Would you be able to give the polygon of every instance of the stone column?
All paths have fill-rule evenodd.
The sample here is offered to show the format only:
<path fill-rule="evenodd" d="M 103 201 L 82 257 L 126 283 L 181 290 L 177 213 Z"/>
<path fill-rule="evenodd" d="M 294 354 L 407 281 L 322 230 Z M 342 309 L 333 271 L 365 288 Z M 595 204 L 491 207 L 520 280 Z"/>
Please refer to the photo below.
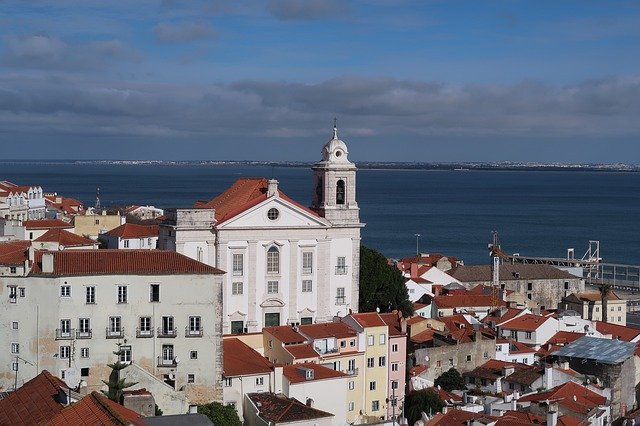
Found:
<path fill-rule="evenodd" d="M 247 305 L 247 322 L 246 326 L 249 327 L 249 331 L 261 331 L 257 329 L 258 323 L 262 323 L 262 320 L 258 321 L 257 314 L 258 306 L 257 308 L 256 272 L 257 250 L 257 240 L 248 240 L 248 247 L 247 272 L 248 275 L 247 280 L 248 307 Z"/>
<path fill-rule="evenodd" d="M 352 237 L 352 269 L 351 298 L 349 307 L 355 312 L 358 312 L 359 308 L 359 281 L 360 259 L 360 251 L 361 237 Z"/>
<path fill-rule="evenodd" d="M 290 258 L 288 286 L 289 298 L 288 305 L 289 303 L 289 320 L 297 319 L 299 320 L 297 301 L 298 285 L 298 270 L 299 270 L 297 261 L 298 257 L 298 240 L 289 240 Z"/>
<path fill-rule="evenodd" d="M 316 318 L 317 321 L 325 322 L 331 319 L 331 308 L 335 303 L 334 295 L 331 294 L 331 277 L 333 273 L 332 269 L 333 263 L 331 258 L 330 239 L 319 239 L 317 248 L 318 270 L 318 274 Z"/>

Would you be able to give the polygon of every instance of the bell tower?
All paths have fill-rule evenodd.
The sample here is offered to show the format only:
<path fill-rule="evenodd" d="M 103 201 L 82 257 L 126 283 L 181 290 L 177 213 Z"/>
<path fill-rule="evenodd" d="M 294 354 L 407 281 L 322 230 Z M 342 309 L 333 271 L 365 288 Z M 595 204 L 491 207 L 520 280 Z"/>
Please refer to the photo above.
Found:
<path fill-rule="evenodd" d="M 314 164 L 312 168 L 314 172 L 315 190 L 312 207 L 317 212 L 335 225 L 350 225 L 359 224 L 359 208 L 356 201 L 356 165 L 349 161 L 347 145 L 338 138 L 337 124 L 334 118 L 334 123 L 332 139 L 325 144 L 322 150 L 322 160 Z"/>

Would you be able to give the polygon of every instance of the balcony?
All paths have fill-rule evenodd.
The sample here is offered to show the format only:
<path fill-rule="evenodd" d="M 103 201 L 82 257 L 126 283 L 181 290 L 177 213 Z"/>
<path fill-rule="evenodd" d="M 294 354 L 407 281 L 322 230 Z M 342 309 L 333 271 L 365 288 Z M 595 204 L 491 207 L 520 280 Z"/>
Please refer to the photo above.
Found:
<path fill-rule="evenodd" d="M 157 366 L 160 367 L 164 367 L 173 368 L 177 367 L 177 362 L 176 364 L 175 359 L 166 359 L 162 356 L 158 356 L 157 359 Z"/>
<path fill-rule="evenodd" d="M 106 338 L 109 339 L 123 338 L 124 336 L 124 328 L 116 329 L 112 329 L 107 327 L 106 330 Z"/>
<path fill-rule="evenodd" d="M 84 330 L 77 330 L 76 335 L 76 339 L 91 339 L 92 337 L 92 329 L 86 329 Z"/>
<path fill-rule="evenodd" d="M 177 337 L 177 329 L 175 328 L 169 328 L 159 327 L 157 330 L 157 337 L 164 338 L 173 338 Z"/>
<path fill-rule="evenodd" d="M 348 266 L 341 265 L 343 266 L 336 266 L 335 269 L 335 274 L 338 275 L 346 275 L 348 272 Z"/>
<path fill-rule="evenodd" d="M 149 338 L 153 337 L 154 333 L 154 330 L 151 328 L 143 330 L 138 327 L 137 329 L 136 327 L 136 337 L 139 338 Z"/>
<path fill-rule="evenodd" d="M 353 368 L 355 369 L 347 369 L 342 372 L 350 376 L 357 376 L 359 372 L 359 369 L 357 368 Z"/>
<path fill-rule="evenodd" d="M 203 330 L 202 328 L 195 330 L 193 330 L 188 327 L 186 327 L 185 330 L 185 337 L 202 337 L 203 335 Z"/>
<path fill-rule="evenodd" d="M 337 296 L 336 299 L 336 305 L 345 305 L 346 303 L 346 297 L 344 296 Z"/>
<path fill-rule="evenodd" d="M 60 328 L 56 329 L 56 340 L 62 340 L 73 339 L 74 333 L 74 329 L 58 329 Z"/>

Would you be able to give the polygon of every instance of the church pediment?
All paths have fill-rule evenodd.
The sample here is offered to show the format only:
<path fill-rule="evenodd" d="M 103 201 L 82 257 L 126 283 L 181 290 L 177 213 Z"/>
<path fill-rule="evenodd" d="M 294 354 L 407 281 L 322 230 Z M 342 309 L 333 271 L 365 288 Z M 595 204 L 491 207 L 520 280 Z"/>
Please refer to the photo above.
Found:
<path fill-rule="evenodd" d="M 269 298 L 271 299 L 267 299 L 260 304 L 260 307 L 264 308 L 273 307 L 284 307 L 285 305 L 283 301 L 279 299 L 275 298 Z"/>
<path fill-rule="evenodd" d="M 294 203 L 280 197 L 274 196 L 253 207 L 225 222 L 218 224 L 215 228 L 222 229 L 234 229 L 245 228 L 249 229 L 262 228 L 266 229 L 273 228 L 325 228 L 331 224 L 323 218 L 316 215 L 312 212 Z"/>

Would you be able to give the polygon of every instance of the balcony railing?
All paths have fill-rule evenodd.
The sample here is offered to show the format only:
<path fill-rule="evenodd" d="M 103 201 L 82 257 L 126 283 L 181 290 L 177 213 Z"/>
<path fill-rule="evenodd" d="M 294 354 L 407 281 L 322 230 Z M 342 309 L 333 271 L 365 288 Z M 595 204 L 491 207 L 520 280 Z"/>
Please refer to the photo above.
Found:
<path fill-rule="evenodd" d="M 112 329 L 107 327 L 106 330 L 106 338 L 108 339 L 123 338 L 124 336 L 124 329 L 123 327 L 119 329 Z"/>
<path fill-rule="evenodd" d="M 158 356 L 157 359 L 157 366 L 160 367 L 175 367 L 178 365 L 177 364 L 174 359 L 166 359 L 162 356 Z"/>
<path fill-rule="evenodd" d="M 338 275 L 346 275 L 348 272 L 348 266 L 336 266 L 335 269 L 335 274 Z"/>
<path fill-rule="evenodd" d="M 84 330 L 77 330 L 76 334 L 76 338 L 79 339 L 91 339 L 92 337 L 92 329 L 88 329 Z"/>
<path fill-rule="evenodd" d="M 195 330 L 191 329 L 188 327 L 186 327 L 185 330 L 185 337 L 202 337 L 203 335 L 203 330 L 202 328 Z"/>
<path fill-rule="evenodd" d="M 74 329 L 62 329 L 58 328 L 57 330 L 56 328 L 56 340 L 73 339 L 74 333 Z"/>
<path fill-rule="evenodd" d="M 136 337 L 141 338 L 148 338 L 153 337 L 154 333 L 154 332 L 153 328 L 148 328 L 150 329 L 143 330 L 138 327 L 137 329 L 136 327 Z"/>
<path fill-rule="evenodd" d="M 336 305 L 345 305 L 346 303 L 346 297 L 344 296 L 337 296 L 336 299 Z"/>
<path fill-rule="evenodd" d="M 157 337 L 175 338 L 177 335 L 177 329 L 175 328 L 170 328 L 158 327 L 157 332 Z"/>
<path fill-rule="evenodd" d="M 359 369 L 357 368 L 353 368 L 355 369 L 349 369 L 342 371 L 346 374 L 350 376 L 357 376 L 359 372 Z"/>

